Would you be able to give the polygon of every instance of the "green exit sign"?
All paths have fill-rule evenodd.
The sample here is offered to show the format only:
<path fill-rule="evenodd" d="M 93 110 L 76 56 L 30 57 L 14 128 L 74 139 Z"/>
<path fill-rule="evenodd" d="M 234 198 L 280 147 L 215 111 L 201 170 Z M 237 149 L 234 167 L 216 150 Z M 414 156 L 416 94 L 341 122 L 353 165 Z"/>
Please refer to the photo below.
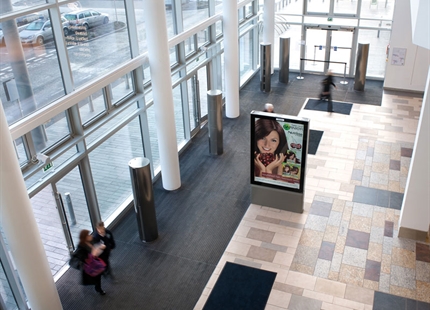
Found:
<path fill-rule="evenodd" d="M 53 168 L 54 164 L 53 166 L 53 162 L 51 162 L 47 164 L 43 167 L 43 172 L 46 172 Z"/>
<path fill-rule="evenodd" d="M 327 21 L 331 21 L 329 22 L 333 21 L 333 18 L 332 17 L 328 17 L 327 20 Z"/>

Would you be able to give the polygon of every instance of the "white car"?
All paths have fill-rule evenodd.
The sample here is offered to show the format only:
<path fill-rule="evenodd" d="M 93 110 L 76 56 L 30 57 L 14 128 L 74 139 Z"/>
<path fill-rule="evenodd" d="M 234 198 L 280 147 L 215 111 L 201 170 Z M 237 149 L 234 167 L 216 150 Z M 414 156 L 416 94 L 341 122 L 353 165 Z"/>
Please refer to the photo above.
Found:
<path fill-rule="evenodd" d="M 83 27 L 87 30 L 93 27 L 109 23 L 109 18 L 108 14 L 98 12 L 92 9 L 86 9 L 67 13 L 62 15 L 69 21 L 71 29 L 75 29 L 78 27 Z"/>
<path fill-rule="evenodd" d="M 53 34 L 50 20 L 36 20 L 27 25 L 19 34 L 22 44 L 30 44 L 43 45 L 47 41 L 53 38 Z M 69 27 L 69 22 L 63 17 L 61 17 L 62 22 L 63 26 L 63 31 L 65 36 L 69 35 L 70 32 Z"/>
<path fill-rule="evenodd" d="M 1 22 L 0 24 L 0 46 L 4 46 L 5 44 L 4 36 L 3 34 Z"/>

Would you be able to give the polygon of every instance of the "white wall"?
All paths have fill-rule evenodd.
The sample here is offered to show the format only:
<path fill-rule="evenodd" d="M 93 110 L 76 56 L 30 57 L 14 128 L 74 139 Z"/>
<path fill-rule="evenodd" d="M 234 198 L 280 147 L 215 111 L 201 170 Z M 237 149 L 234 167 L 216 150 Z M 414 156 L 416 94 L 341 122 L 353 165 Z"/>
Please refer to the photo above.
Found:
<path fill-rule="evenodd" d="M 413 28 L 415 29 L 415 37 L 419 37 L 418 31 L 423 32 L 422 36 L 429 36 L 428 28 L 412 27 L 411 10 L 411 2 L 404 0 L 397 0 L 395 5 L 391 38 L 390 43 L 390 52 L 387 64 L 384 84 L 384 88 L 388 89 L 413 91 L 420 92 L 424 92 L 426 84 L 429 66 L 430 66 L 430 50 L 418 46 L 412 43 L 413 33 Z M 401 66 L 391 64 L 393 51 L 394 48 L 406 48 L 406 53 L 405 64 Z M 429 1 L 427 0 L 419 0 L 422 1 Z"/>
<path fill-rule="evenodd" d="M 412 157 L 404 196 L 402 208 L 399 221 L 399 227 L 408 228 L 417 231 L 426 232 L 429 230 L 430 218 L 430 191 L 429 187 L 430 183 L 430 73 L 429 71 L 427 82 L 420 118 L 418 125 Z"/>

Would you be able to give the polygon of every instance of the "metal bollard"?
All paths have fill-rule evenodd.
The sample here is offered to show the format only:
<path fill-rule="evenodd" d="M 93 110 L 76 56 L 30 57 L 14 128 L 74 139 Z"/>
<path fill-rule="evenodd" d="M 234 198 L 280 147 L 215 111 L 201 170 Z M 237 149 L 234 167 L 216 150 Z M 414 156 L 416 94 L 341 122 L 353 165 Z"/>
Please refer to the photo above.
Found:
<path fill-rule="evenodd" d="M 65 194 L 66 202 L 68 209 L 70 217 L 71 223 L 71 225 L 75 226 L 77 222 L 75 216 L 72 202 L 71 197 L 69 192 L 68 192 L 66 193 Z"/>

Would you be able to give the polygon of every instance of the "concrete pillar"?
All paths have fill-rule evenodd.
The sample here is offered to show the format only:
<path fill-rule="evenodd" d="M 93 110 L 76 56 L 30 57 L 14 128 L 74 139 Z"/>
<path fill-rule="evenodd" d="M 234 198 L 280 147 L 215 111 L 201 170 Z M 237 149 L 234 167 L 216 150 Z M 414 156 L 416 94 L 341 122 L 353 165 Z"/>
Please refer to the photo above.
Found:
<path fill-rule="evenodd" d="M 0 139 L 1 143 L 0 154 L 0 225 L 3 229 L 10 250 L 26 295 L 28 299 L 31 309 L 38 310 L 54 310 L 63 309 L 60 300 L 50 268 L 32 209 L 32 207 L 22 175 L 14 147 L 1 101 L 0 102 Z"/>
<path fill-rule="evenodd" d="M 156 123 L 161 167 L 163 187 L 167 190 L 176 190 L 181 186 L 178 151 L 177 149 L 176 132 L 174 113 L 173 93 L 172 89 L 168 40 L 167 27 L 164 1 L 154 0 L 144 0 L 143 2 L 148 51 L 148 55 L 150 66 Z"/>
<path fill-rule="evenodd" d="M 223 23 L 224 45 L 224 63 L 225 85 L 225 103 L 226 117 L 231 118 L 235 118 L 240 115 L 239 98 L 240 77 L 239 72 L 239 67 L 238 26 L 238 15 L 237 2 L 230 0 L 223 0 Z"/>

